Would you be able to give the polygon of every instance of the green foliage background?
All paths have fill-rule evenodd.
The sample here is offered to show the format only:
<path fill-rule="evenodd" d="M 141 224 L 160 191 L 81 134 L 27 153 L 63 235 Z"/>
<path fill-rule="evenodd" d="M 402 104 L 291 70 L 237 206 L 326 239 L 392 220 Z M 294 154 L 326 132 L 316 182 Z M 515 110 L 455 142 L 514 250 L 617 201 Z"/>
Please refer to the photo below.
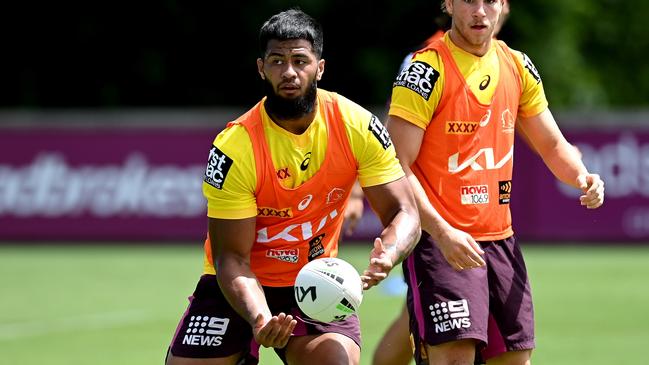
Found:
<path fill-rule="evenodd" d="M 513 0 L 512 13 L 506 31 L 511 38 L 511 46 L 527 53 L 532 59 L 541 73 L 550 104 L 560 107 L 605 109 L 646 105 L 649 99 L 649 67 L 646 60 L 649 52 L 649 32 L 644 14 L 649 10 L 649 3 L 640 0 L 628 1 L 609 0 L 593 1 L 528 0 L 524 1 Z"/>
<path fill-rule="evenodd" d="M 436 30 L 435 19 L 441 14 L 438 1 L 341 0 L 254 0 L 243 2 L 185 2 L 168 0 L 151 2 L 87 2 L 82 4 L 45 2 L 36 9 L 27 2 L 13 2 L 3 9 L 0 37 L 3 43 L 3 56 L 0 62 L 0 108 L 91 108 L 251 106 L 262 94 L 255 67 L 258 54 L 257 33 L 260 26 L 271 14 L 297 5 L 317 19 L 324 26 L 327 67 L 321 86 L 338 92 L 364 105 L 382 105 L 389 96 L 392 82 L 401 60 Z M 649 8 L 649 2 L 638 0 L 570 0 L 511 0 L 512 14 L 500 37 L 513 47 L 527 53 L 540 71 L 552 109 L 633 109 L 645 107 L 649 99 L 649 68 L 646 61 L 649 50 L 649 34 L 645 18 Z"/>

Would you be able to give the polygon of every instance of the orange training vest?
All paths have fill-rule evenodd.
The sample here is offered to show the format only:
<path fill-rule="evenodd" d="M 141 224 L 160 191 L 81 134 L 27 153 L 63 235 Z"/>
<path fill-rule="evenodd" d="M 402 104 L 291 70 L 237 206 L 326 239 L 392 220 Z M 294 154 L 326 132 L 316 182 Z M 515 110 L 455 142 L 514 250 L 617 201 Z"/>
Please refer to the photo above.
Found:
<path fill-rule="evenodd" d="M 243 125 L 250 136 L 255 156 L 257 181 L 256 195 L 258 211 L 256 222 L 256 238 L 251 251 L 251 269 L 262 285 L 275 287 L 292 286 L 299 269 L 312 259 L 324 257 L 336 257 L 338 249 L 338 242 L 343 220 L 344 209 L 357 176 L 357 163 L 351 149 L 337 102 L 337 94 L 318 90 L 318 108 L 326 123 L 328 134 L 327 151 L 319 171 L 303 184 L 295 189 L 289 189 L 282 186 L 278 180 L 264 133 L 260 112 L 262 101 L 234 122 Z M 206 258 L 212 262 L 209 236 L 205 243 Z"/>
<path fill-rule="evenodd" d="M 419 154 L 412 167 L 413 172 L 421 183 L 432 205 L 451 225 L 468 233 L 477 240 L 499 240 L 513 235 L 509 203 L 511 188 L 515 123 L 521 94 L 520 77 L 512 54 L 504 43 L 496 40 L 500 72 L 499 80 L 491 104 L 481 104 L 469 88 L 444 41 L 438 40 L 419 52 L 430 49 L 437 50 L 445 67 L 445 83 L 440 102 L 424 135 Z"/>

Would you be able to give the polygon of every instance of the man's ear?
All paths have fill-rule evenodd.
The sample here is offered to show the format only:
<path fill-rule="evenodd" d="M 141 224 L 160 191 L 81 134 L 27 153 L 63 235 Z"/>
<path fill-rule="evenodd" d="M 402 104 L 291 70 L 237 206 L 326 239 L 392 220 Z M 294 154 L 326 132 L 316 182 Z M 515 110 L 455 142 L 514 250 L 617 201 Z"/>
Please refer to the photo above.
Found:
<path fill-rule="evenodd" d="M 320 59 L 318 62 L 318 68 L 316 78 L 317 81 L 320 81 L 324 72 L 325 66 L 325 61 L 324 59 Z"/>
<path fill-rule="evenodd" d="M 451 0 L 445 0 L 446 10 L 448 15 L 451 16 L 452 16 L 453 8 L 453 1 Z"/>
<path fill-rule="evenodd" d="M 265 80 L 265 75 L 263 71 L 264 61 L 260 58 L 257 59 L 257 64 L 258 72 L 262 80 Z"/>

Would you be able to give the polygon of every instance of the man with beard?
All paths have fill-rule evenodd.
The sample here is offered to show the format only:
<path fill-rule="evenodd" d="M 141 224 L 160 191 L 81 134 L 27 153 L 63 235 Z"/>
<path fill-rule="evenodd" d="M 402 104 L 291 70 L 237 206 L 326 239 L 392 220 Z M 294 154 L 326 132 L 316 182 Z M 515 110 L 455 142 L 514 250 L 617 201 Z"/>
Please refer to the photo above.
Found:
<path fill-rule="evenodd" d="M 271 17 L 260 29 L 261 58 L 257 60 L 258 72 L 265 85 L 266 97 L 217 136 L 210 151 L 203 187 L 208 202 L 209 232 L 205 245 L 204 271 L 177 330 L 169 350 L 167 364 L 257 364 L 259 346 L 272 347 L 285 363 L 308 364 L 317 359 L 318 364 L 358 364 L 360 356 L 360 325 L 356 315 L 339 322 L 322 323 L 308 319 L 300 311 L 293 295 L 295 277 L 302 266 L 313 259 L 336 256 L 344 211 L 354 183 L 358 179 L 368 200 L 386 228 L 374 241 L 374 246 L 369 255 L 369 265 L 361 277 L 365 289 L 375 286 L 411 251 L 420 234 L 419 218 L 411 189 L 397 160 L 390 138 L 379 120 L 369 112 L 342 96 L 317 88 L 317 82 L 323 76 L 325 62 L 322 58 L 322 30 L 313 19 L 299 10 L 288 10 Z"/>

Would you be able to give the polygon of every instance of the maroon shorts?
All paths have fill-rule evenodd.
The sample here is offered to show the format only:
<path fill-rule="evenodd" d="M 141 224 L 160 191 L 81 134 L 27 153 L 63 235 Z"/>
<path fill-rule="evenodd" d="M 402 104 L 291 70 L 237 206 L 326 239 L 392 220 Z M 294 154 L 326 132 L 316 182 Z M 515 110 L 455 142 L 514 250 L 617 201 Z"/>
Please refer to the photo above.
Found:
<path fill-rule="evenodd" d="M 193 294 L 189 299 L 190 303 L 177 328 L 170 347 L 171 353 L 175 356 L 193 358 L 214 358 L 225 357 L 238 353 L 243 353 L 245 360 L 242 364 L 257 364 L 259 360 L 259 345 L 254 341 L 250 325 L 241 317 L 237 314 L 224 297 L 214 275 L 203 275 L 200 279 Z M 317 322 L 309 319 L 300 311 L 294 298 L 294 287 L 263 287 L 264 291 L 271 313 L 276 314 L 282 312 L 293 315 L 298 321 L 297 325 L 293 332 L 294 336 L 319 334 L 332 332 L 342 334 L 352 339 L 361 346 L 359 318 L 355 315 L 341 322 L 327 323 Z M 285 355 L 283 349 L 275 349 L 279 356 L 285 361 Z"/>
<path fill-rule="evenodd" d="M 419 243 L 403 265 L 404 275 L 408 285 L 407 303 L 410 316 L 410 326 L 415 342 L 415 356 L 418 363 L 426 363 L 425 344 L 436 345 L 451 341 L 463 339 L 478 339 L 480 352 L 477 357 L 485 360 L 507 351 L 531 349 L 535 347 L 533 310 L 531 292 L 526 269 L 522 254 L 513 236 L 503 240 L 480 242 L 485 254 L 486 267 L 466 270 L 458 272 L 449 265 L 428 234 L 424 233 Z"/>

